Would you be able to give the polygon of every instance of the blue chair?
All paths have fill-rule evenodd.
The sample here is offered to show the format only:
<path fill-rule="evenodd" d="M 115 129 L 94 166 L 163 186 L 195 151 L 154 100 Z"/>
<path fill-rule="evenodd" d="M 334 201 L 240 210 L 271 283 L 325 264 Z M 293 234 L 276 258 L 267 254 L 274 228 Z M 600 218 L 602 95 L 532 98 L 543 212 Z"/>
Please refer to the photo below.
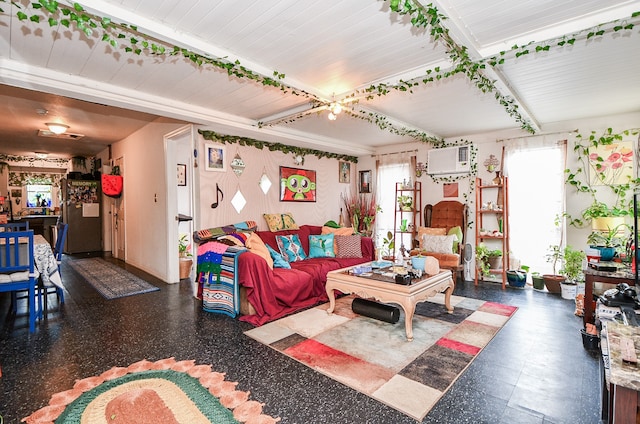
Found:
<path fill-rule="evenodd" d="M 57 232 L 56 230 L 57 236 L 55 245 L 53 249 L 53 253 L 56 258 L 59 269 L 62 262 L 62 253 L 68 230 L 68 224 L 59 222 L 56 226 Z M 46 283 L 40 278 L 39 287 L 40 292 L 44 299 L 44 312 L 46 313 L 48 309 L 47 302 L 48 295 L 54 293 L 56 294 L 60 305 L 64 303 L 64 293 L 63 289 L 51 283 Z"/>
<path fill-rule="evenodd" d="M 36 309 L 36 295 L 37 275 L 35 271 L 34 256 L 34 235 L 33 231 L 9 231 L 5 232 L 0 232 L 0 292 L 12 292 L 12 299 L 16 299 L 16 293 L 20 291 L 27 291 L 29 323 L 29 332 L 35 332 L 35 325 L 36 319 L 39 313 Z M 12 302 L 13 307 L 12 312 L 17 314 L 17 300 Z M 27 239 L 28 243 L 20 244 L 20 239 Z"/>
<path fill-rule="evenodd" d="M 17 222 L 12 223 L 0 224 L 0 232 L 24 231 L 28 231 L 29 229 L 29 221 L 25 221 L 23 222 Z"/>

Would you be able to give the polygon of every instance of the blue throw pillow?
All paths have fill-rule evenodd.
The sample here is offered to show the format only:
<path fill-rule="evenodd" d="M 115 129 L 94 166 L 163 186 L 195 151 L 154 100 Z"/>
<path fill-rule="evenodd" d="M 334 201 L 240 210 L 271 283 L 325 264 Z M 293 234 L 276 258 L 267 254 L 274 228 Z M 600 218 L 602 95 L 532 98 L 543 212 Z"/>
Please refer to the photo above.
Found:
<path fill-rule="evenodd" d="M 274 268 L 278 268 L 291 269 L 290 265 L 284 258 L 281 254 L 277 252 L 272 248 L 269 245 L 265 244 L 273 260 L 273 266 Z"/>
<path fill-rule="evenodd" d="M 307 256 L 302 246 L 298 234 L 292 234 L 290 235 L 280 235 L 276 236 L 276 241 L 282 255 L 288 262 L 294 262 L 304 260 Z"/>
<path fill-rule="evenodd" d="M 334 248 L 334 235 L 332 232 L 331 234 L 321 235 L 309 235 L 309 258 L 335 257 Z"/>

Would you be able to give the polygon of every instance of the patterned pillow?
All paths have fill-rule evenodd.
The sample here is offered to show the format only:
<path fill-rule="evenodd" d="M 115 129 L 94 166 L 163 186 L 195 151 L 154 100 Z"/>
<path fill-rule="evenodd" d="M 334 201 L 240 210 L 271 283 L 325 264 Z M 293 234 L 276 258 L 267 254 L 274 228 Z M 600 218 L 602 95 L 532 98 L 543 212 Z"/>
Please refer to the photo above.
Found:
<path fill-rule="evenodd" d="M 338 250 L 336 257 L 341 258 L 362 258 L 361 241 L 361 235 L 350 235 L 348 236 L 335 236 L 335 243 L 337 244 Z"/>
<path fill-rule="evenodd" d="M 276 241 L 279 248 L 280 252 L 287 262 L 294 262 L 306 259 L 306 255 L 300 241 L 298 234 L 293 234 L 289 235 L 280 235 L 276 236 Z"/>
<path fill-rule="evenodd" d="M 265 220 L 270 231 L 272 232 L 284 230 L 292 230 L 299 229 L 298 225 L 295 222 L 291 213 L 285 213 L 283 214 L 262 214 Z"/>
<path fill-rule="evenodd" d="M 426 235 L 441 235 L 443 236 L 447 234 L 446 228 L 426 227 L 418 227 L 418 231 L 417 235 L 420 246 L 420 248 L 424 249 L 423 245 L 423 236 Z"/>
<path fill-rule="evenodd" d="M 335 257 L 334 248 L 334 234 L 328 234 L 324 235 L 309 235 L 309 258 L 331 257 Z"/>
<path fill-rule="evenodd" d="M 453 251 L 453 243 L 457 236 L 453 235 L 439 236 L 441 235 L 424 235 L 422 238 L 422 249 L 427 252 L 442 253 L 447 253 L 451 254 Z"/>
<path fill-rule="evenodd" d="M 273 260 L 273 268 L 278 268 L 291 269 L 290 265 L 281 254 L 277 252 L 272 248 L 268 245 L 265 244 Z"/>

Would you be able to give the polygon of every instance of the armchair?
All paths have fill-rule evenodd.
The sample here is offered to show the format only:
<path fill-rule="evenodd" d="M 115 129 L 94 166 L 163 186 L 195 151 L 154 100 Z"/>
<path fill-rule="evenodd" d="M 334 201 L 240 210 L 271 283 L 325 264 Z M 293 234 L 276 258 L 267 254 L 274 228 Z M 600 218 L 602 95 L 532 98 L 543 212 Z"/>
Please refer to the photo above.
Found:
<path fill-rule="evenodd" d="M 440 268 L 462 273 L 464 267 L 462 261 L 468 215 L 468 206 L 457 201 L 441 201 L 433 205 L 429 204 L 424 207 L 424 217 L 425 227 L 418 227 L 418 237 L 415 248 L 410 251 L 411 257 L 419 254 L 436 257 L 440 264 Z M 440 241 L 448 241 L 452 238 L 442 240 L 442 236 L 455 234 L 453 245 L 450 252 L 447 244 L 444 249 L 438 246 Z M 456 227 L 460 228 L 459 232 Z"/>

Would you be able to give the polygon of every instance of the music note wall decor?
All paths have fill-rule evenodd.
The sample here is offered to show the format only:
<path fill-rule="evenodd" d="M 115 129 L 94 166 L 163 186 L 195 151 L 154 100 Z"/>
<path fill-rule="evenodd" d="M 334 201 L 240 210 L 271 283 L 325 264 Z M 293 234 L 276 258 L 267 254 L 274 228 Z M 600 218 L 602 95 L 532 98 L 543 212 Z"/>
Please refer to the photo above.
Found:
<path fill-rule="evenodd" d="M 214 209 L 218 207 L 220 202 L 222 201 L 224 197 L 224 193 L 222 191 L 219 187 L 218 183 L 216 183 L 216 200 L 215 202 L 211 204 L 211 208 L 215 208 Z"/>

